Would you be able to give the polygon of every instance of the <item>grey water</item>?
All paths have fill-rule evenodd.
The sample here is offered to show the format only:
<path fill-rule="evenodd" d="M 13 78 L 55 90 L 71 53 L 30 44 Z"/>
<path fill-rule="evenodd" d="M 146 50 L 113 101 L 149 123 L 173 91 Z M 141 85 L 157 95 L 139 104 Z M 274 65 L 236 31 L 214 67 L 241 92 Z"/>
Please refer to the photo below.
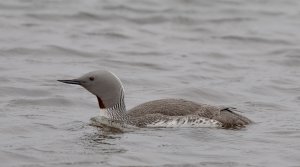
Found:
<path fill-rule="evenodd" d="M 279 166 L 300 166 L 300 18 L 300 1 L 296 0 L 133 0 L 13 0 L 8 1 L 0 0 L 0 166 L 4 167 L 129 166 L 223 166 Z M 228 130 L 213 128 L 158 128 L 140 129 L 125 133 L 109 133 L 89 125 L 90 119 L 100 114 L 95 97 L 79 86 L 60 84 L 56 79 L 72 79 L 87 72 L 105 68 L 117 74 L 124 84 L 128 109 L 143 102 L 163 98 L 182 98 L 208 104 L 230 106 L 238 108 L 242 114 L 252 119 L 255 123 L 240 130 Z"/>

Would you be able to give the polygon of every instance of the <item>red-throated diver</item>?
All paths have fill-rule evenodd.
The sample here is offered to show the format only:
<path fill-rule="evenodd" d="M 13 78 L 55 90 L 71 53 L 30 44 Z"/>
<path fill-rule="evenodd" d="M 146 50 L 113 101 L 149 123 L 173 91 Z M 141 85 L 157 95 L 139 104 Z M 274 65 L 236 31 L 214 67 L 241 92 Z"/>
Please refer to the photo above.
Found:
<path fill-rule="evenodd" d="M 237 113 L 233 112 L 234 108 L 212 106 L 204 104 L 199 104 L 191 101 L 180 99 L 163 99 L 147 102 L 137 106 L 126 112 L 126 108 L 124 100 L 124 90 L 121 82 L 119 78 L 111 72 L 104 70 L 99 70 L 88 73 L 77 79 L 69 80 L 58 80 L 58 81 L 69 84 L 76 84 L 82 86 L 97 97 L 100 109 L 104 111 L 107 116 L 110 120 L 139 127 L 202 127 L 208 125 L 226 128 L 239 128 L 251 123 L 251 120 Z"/>

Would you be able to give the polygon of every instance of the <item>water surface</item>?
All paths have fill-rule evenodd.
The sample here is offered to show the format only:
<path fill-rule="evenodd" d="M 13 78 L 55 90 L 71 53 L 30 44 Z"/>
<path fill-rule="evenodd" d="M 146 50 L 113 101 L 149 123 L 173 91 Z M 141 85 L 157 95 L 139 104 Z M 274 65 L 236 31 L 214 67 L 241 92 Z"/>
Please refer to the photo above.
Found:
<path fill-rule="evenodd" d="M 118 1 L 114 0 L 65 0 L 12 0 L 0 2 L 0 155 L 1 166 L 23 167 L 82 166 L 270 166 L 299 166 L 300 162 L 300 68 L 300 0 L 267 0 L 257 1 L 235 0 L 141 0 L 137 1 L 131 0 Z M 203 103 L 236 107 L 240 109 L 242 114 L 254 120 L 255 124 L 239 131 L 208 128 L 189 128 L 143 129 L 121 134 L 107 133 L 89 125 L 89 118 L 99 115 L 96 98 L 81 87 L 62 84 L 55 80 L 60 79 L 69 79 L 100 68 L 111 70 L 120 77 L 125 86 L 127 107 L 130 108 L 147 101 L 162 98 L 183 98 Z"/>

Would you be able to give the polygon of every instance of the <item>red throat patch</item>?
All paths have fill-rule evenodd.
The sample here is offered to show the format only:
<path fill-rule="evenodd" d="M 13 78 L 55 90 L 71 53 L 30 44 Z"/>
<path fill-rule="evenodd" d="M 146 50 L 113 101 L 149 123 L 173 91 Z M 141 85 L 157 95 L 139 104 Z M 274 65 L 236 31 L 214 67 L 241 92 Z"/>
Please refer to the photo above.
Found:
<path fill-rule="evenodd" d="M 106 108 L 101 98 L 97 96 L 99 107 L 102 109 Z"/>

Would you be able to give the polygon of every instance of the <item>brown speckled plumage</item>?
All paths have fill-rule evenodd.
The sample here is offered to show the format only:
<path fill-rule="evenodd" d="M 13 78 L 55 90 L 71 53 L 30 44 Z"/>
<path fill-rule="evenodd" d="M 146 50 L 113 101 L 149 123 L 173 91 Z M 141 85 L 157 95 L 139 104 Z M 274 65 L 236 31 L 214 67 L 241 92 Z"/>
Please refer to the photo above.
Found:
<path fill-rule="evenodd" d="M 212 106 L 203 104 L 199 104 L 194 102 L 181 99 L 163 99 L 159 100 L 156 100 L 144 103 L 135 107 L 128 111 L 128 114 L 135 125 L 142 127 L 150 123 L 159 119 L 162 120 L 168 120 L 169 118 L 174 116 L 179 117 L 186 116 L 203 117 L 211 119 L 216 120 L 222 123 L 222 128 L 238 128 L 243 127 L 252 122 L 249 119 L 233 111 L 233 108 L 225 108 Z"/>

